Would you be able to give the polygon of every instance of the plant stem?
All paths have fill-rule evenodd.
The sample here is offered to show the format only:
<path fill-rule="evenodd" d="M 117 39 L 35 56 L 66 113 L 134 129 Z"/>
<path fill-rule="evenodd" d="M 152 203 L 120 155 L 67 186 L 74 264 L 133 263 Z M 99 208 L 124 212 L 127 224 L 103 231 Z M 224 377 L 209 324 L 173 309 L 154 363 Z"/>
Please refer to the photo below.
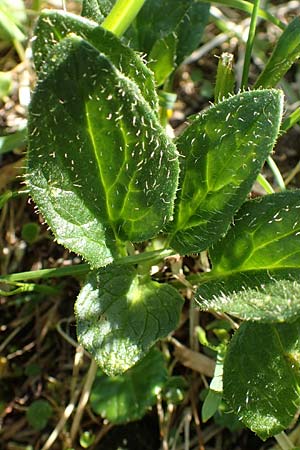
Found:
<path fill-rule="evenodd" d="M 246 48 L 243 70 L 241 88 L 243 89 L 247 88 L 249 72 L 251 57 L 254 42 L 255 36 L 257 19 L 258 15 L 259 7 L 260 0 L 254 0 L 253 8 L 252 12 L 250 25 Z"/>
<path fill-rule="evenodd" d="M 87 264 L 79 264 L 81 265 L 67 266 L 69 267 L 56 268 L 44 269 L 33 271 L 23 272 L 7 275 L 0 276 L 0 282 L 25 281 L 33 279 L 45 279 L 53 277 L 62 277 L 70 275 L 71 276 L 82 275 L 87 274 L 90 270 L 90 266 Z"/>
<path fill-rule="evenodd" d="M 73 276 L 86 275 L 92 268 L 87 264 L 80 264 L 77 265 L 59 268 L 43 269 L 35 271 L 22 272 L 14 274 L 0 276 L 0 282 L 12 282 L 29 280 L 34 279 L 45 279 L 55 277 L 55 278 L 67 276 Z M 146 252 L 130 256 L 123 257 L 115 260 L 115 264 L 122 265 L 133 264 L 137 264 L 148 261 L 154 261 L 161 260 L 175 253 L 173 249 L 162 249 L 154 251 Z"/>
<path fill-rule="evenodd" d="M 133 21 L 143 5 L 146 0 L 117 0 L 117 1 L 111 11 L 102 24 L 102 27 L 110 31 L 116 35 L 116 36 L 121 37 Z"/>
<path fill-rule="evenodd" d="M 32 10 L 37 11 L 35 12 L 39 12 L 41 9 L 41 0 L 34 0 L 32 6 Z"/>
<path fill-rule="evenodd" d="M 233 60 L 233 55 L 226 52 L 221 54 L 218 63 L 216 80 L 215 89 L 215 93 L 214 95 L 216 104 L 223 99 L 234 93 L 234 87 L 235 79 L 234 81 Z"/>
<path fill-rule="evenodd" d="M 286 189 L 285 183 L 277 165 L 271 156 L 270 155 L 267 159 L 267 162 L 271 170 L 280 190 L 280 191 L 284 192 Z"/>
<path fill-rule="evenodd" d="M 275 192 L 274 190 L 268 181 L 264 178 L 262 174 L 259 174 L 256 181 L 259 183 L 261 187 L 265 190 L 267 194 L 273 194 Z"/>
<path fill-rule="evenodd" d="M 283 122 L 281 126 L 280 133 L 283 134 L 285 133 L 297 123 L 300 122 L 300 107 L 299 107 L 288 116 Z"/>
<path fill-rule="evenodd" d="M 288 436 L 283 432 L 281 432 L 281 433 L 274 436 L 277 442 L 281 448 L 283 450 L 291 450 L 296 447 L 295 446 L 290 440 Z"/>

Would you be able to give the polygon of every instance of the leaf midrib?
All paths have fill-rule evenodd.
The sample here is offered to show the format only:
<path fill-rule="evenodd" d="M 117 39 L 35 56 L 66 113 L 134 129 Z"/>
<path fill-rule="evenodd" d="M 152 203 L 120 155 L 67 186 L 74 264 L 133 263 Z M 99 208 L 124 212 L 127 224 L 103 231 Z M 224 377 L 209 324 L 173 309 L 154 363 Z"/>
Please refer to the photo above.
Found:
<path fill-rule="evenodd" d="M 90 140 L 95 158 L 97 164 L 99 177 L 105 193 L 105 201 L 106 209 L 108 216 L 110 219 L 110 225 L 117 239 L 117 234 L 113 224 L 113 220 L 111 217 L 110 209 L 108 201 L 108 197 L 106 194 L 110 188 L 106 186 L 105 180 L 102 171 L 101 160 L 99 155 L 97 151 L 97 147 L 94 134 L 92 123 L 90 119 L 90 115 L 88 106 L 89 104 L 88 102 L 84 102 L 85 111 L 87 127 L 87 131 L 90 138 Z"/>

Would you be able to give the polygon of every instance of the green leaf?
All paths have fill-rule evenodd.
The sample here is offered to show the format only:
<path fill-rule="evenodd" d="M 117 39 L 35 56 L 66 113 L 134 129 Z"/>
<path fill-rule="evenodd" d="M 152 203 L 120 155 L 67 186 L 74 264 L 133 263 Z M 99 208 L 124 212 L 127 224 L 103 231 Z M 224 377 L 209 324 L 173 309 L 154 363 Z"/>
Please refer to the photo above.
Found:
<path fill-rule="evenodd" d="M 186 380 L 181 376 L 169 376 L 165 384 L 161 395 L 162 399 L 166 401 L 168 404 L 177 405 L 181 404 L 185 397 L 188 388 L 188 384 Z"/>
<path fill-rule="evenodd" d="M 80 436 L 80 444 L 82 448 L 88 448 L 94 443 L 95 439 L 96 436 L 92 433 L 89 431 L 84 431 Z"/>
<path fill-rule="evenodd" d="M 26 21 L 26 16 L 24 4 L 22 0 L 1 0 L 0 7 L 0 39 L 11 41 L 15 40 L 19 41 L 23 41 L 25 38 L 25 36 L 21 29 L 22 27 L 22 22 Z"/>
<path fill-rule="evenodd" d="M 38 238 L 40 234 L 40 226 L 35 222 L 27 222 L 29 223 L 25 223 L 22 227 L 21 234 L 22 239 L 29 243 L 30 244 L 34 243 Z"/>
<path fill-rule="evenodd" d="M 47 424 L 53 412 L 52 407 L 48 401 L 44 400 L 36 400 L 30 405 L 26 412 L 26 416 L 29 423 L 34 429 L 39 431 L 43 429 Z"/>
<path fill-rule="evenodd" d="M 157 85 L 159 86 L 163 84 L 171 73 L 172 73 L 175 67 L 175 57 L 176 53 L 177 39 L 175 34 L 171 34 L 161 39 L 156 41 L 150 53 L 149 58 L 149 62 L 148 67 L 153 71 Z"/>
<path fill-rule="evenodd" d="M 204 30 L 208 22 L 210 5 L 197 0 L 189 0 L 186 11 L 178 25 L 175 31 L 178 39 L 177 52 L 177 57 L 176 61 L 178 65 L 182 63 L 186 57 L 199 47 Z M 168 0 L 171 3 L 170 8 L 174 7 L 172 0 Z M 180 1 L 180 4 L 185 2 Z"/>
<path fill-rule="evenodd" d="M 48 10 L 44 10 L 41 14 L 35 28 L 35 36 L 33 42 L 33 53 L 36 70 L 43 76 L 43 69 L 44 63 L 48 64 L 49 58 L 53 58 L 53 51 L 55 46 L 64 38 L 73 33 L 87 41 L 101 53 L 107 57 L 117 70 L 136 83 L 142 94 L 152 109 L 156 111 L 158 108 L 158 100 L 152 73 L 146 66 L 138 55 L 134 51 L 124 44 L 113 34 L 87 19 L 62 11 Z"/>
<path fill-rule="evenodd" d="M 201 413 L 202 422 L 204 423 L 208 421 L 217 411 L 221 403 L 223 395 L 219 392 L 213 391 L 210 388 L 202 406 Z"/>
<path fill-rule="evenodd" d="M 216 105 L 203 114 L 196 116 L 190 125 L 177 140 L 178 153 L 183 156 L 181 168 L 179 187 L 175 208 L 174 220 L 171 225 L 171 246 L 182 254 L 202 251 L 210 246 L 219 239 L 227 230 L 234 214 L 243 203 L 254 182 L 263 163 L 272 149 L 278 133 L 282 111 L 282 92 L 274 90 L 260 90 L 262 91 L 244 92 L 230 98 Z"/>
<path fill-rule="evenodd" d="M 11 199 L 12 199 L 14 195 L 13 191 L 7 190 L 9 191 L 6 191 L 2 194 L 0 196 L 0 211 L 6 203 Z"/>
<path fill-rule="evenodd" d="M 26 145 L 27 135 L 27 130 L 26 126 L 23 126 L 13 133 L 5 135 L 6 136 L 0 136 L 0 155 L 8 152 L 15 149 L 15 148 L 22 147 Z"/>
<path fill-rule="evenodd" d="M 299 245 L 300 235 L 299 209 L 300 205 L 300 190 L 268 195 L 245 203 L 236 217 L 234 225 L 223 239 L 217 243 L 210 253 L 213 270 L 205 279 L 205 283 L 199 286 L 196 297 L 202 308 L 223 311 L 247 320 L 266 322 L 279 322 L 293 320 L 300 315 L 299 293 L 300 289 L 300 249 Z"/>
<path fill-rule="evenodd" d="M 220 405 L 222 400 L 223 384 L 223 377 L 224 351 L 224 347 L 218 352 L 217 357 L 216 364 L 213 377 L 210 384 L 209 391 L 206 397 L 202 407 L 201 413 L 203 422 L 207 421 L 215 414 L 218 409 Z"/>
<path fill-rule="evenodd" d="M 300 17 L 296 17 L 286 28 L 281 35 L 265 68 L 257 80 L 255 84 L 256 87 L 261 87 L 266 88 L 271 87 L 275 87 L 276 85 L 289 69 L 292 65 L 300 56 Z"/>
<path fill-rule="evenodd" d="M 2 101 L 5 96 L 9 95 L 12 89 L 12 74 L 9 72 L 0 72 L 0 100 Z"/>
<path fill-rule="evenodd" d="M 100 24 L 101 24 L 112 8 L 115 2 L 115 0 L 83 0 L 82 5 L 82 16 L 86 17 Z"/>
<path fill-rule="evenodd" d="M 220 58 L 219 58 L 217 71 L 216 82 L 214 95 L 216 103 L 220 102 L 234 93 L 235 76 L 233 68 L 233 62 L 234 58 L 232 54 L 226 52 L 221 54 Z"/>
<path fill-rule="evenodd" d="M 96 268 L 110 263 L 117 255 L 116 245 L 123 241 L 142 241 L 156 235 L 171 217 L 178 176 L 178 164 L 175 146 L 169 141 L 158 120 L 134 83 L 122 75 L 106 57 L 80 38 L 70 37 L 57 44 L 49 64 L 43 66 L 44 76 L 38 84 L 31 103 L 29 122 L 29 142 L 27 183 L 32 196 L 59 242 L 84 257 Z"/>
<path fill-rule="evenodd" d="M 247 323 L 242 324 L 232 339 L 225 359 L 223 380 L 224 384 L 224 395 L 226 400 L 245 425 L 258 434 L 260 438 L 264 440 L 281 432 L 291 424 L 300 405 L 300 321 L 289 324 L 271 325 Z"/>
<path fill-rule="evenodd" d="M 137 420 L 143 417 L 149 407 L 155 404 L 157 396 L 163 387 L 167 378 L 167 371 L 164 362 L 163 356 L 157 349 L 152 349 L 142 360 L 124 374 L 112 377 L 103 376 L 100 372 L 97 376 L 92 389 L 90 401 L 93 411 L 115 424 L 125 423 L 131 421 Z"/>
<path fill-rule="evenodd" d="M 106 374 L 113 375 L 124 372 L 130 368 L 144 356 L 158 339 L 164 338 L 177 326 L 183 302 L 182 298 L 173 287 L 153 282 L 147 277 L 137 274 L 135 267 L 111 265 L 96 272 L 91 273 L 76 302 L 77 332 L 79 341 L 92 355 Z"/>
<path fill-rule="evenodd" d="M 194 50 L 198 47 L 209 16 L 209 5 L 195 0 L 147 0 L 137 17 L 135 22 L 127 34 L 129 39 L 136 50 L 144 52 L 149 55 L 157 42 L 174 33 L 177 39 L 176 56 L 176 64 L 178 65 Z"/>
<path fill-rule="evenodd" d="M 214 423 L 219 426 L 223 428 L 227 428 L 231 433 L 233 433 L 237 431 L 240 431 L 243 427 L 242 423 L 239 421 L 237 416 L 233 413 L 231 408 L 228 407 L 224 401 L 222 401 L 219 406 L 218 409 L 214 415 Z"/>

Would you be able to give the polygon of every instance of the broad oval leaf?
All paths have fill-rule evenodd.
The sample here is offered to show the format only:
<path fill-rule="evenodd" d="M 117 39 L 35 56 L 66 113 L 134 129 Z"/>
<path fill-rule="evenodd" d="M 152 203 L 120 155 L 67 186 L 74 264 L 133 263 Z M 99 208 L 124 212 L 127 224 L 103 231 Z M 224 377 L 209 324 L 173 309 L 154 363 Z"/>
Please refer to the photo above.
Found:
<path fill-rule="evenodd" d="M 158 339 L 165 337 L 177 326 L 183 302 L 182 298 L 173 287 L 153 282 L 147 277 L 138 274 L 133 266 L 119 266 L 114 264 L 95 272 L 91 273 L 77 300 L 75 308 L 77 320 L 77 332 L 79 341 L 92 355 L 105 373 L 112 376 L 126 371 L 141 359 L 149 350 Z"/>
<path fill-rule="evenodd" d="M 44 10 L 41 14 L 37 22 L 35 29 L 35 36 L 33 42 L 33 52 L 35 67 L 41 77 L 43 74 L 43 65 L 48 62 L 53 52 L 55 46 L 64 38 L 73 33 L 87 41 L 101 53 L 105 55 L 117 69 L 119 71 L 136 83 L 145 99 L 149 104 L 152 109 L 156 111 L 158 107 L 158 99 L 152 72 L 147 67 L 140 58 L 134 51 L 124 44 L 113 34 L 87 19 L 73 14 L 62 11 L 50 10 Z"/>
<path fill-rule="evenodd" d="M 177 140 L 177 147 L 179 152 L 183 157 L 178 191 L 175 207 L 174 220 L 171 225 L 171 246 L 181 253 L 199 252 L 207 248 L 219 239 L 227 230 L 236 211 L 240 208 L 252 186 L 263 163 L 272 149 L 278 133 L 282 112 L 283 97 L 281 92 L 276 90 L 261 90 L 250 92 L 244 92 L 234 96 L 216 105 L 203 114 L 196 116 L 191 124 Z"/>
<path fill-rule="evenodd" d="M 257 80 L 255 84 L 256 87 L 264 87 L 262 88 L 274 87 L 286 73 L 292 65 L 300 56 L 300 17 L 296 17 L 285 29 L 279 39 L 265 68 Z"/>
<path fill-rule="evenodd" d="M 300 320 L 289 324 L 283 324 L 275 325 L 244 323 L 235 334 L 230 344 L 225 358 L 223 379 L 224 387 L 224 396 L 230 406 L 244 424 L 257 434 L 264 440 L 279 433 L 289 427 L 300 406 Z"/>
<path fill-rule="evenodd" d="M 70 36 L 55 46 L 55 51 L 48 65 L 44 65 L 44 77 L 38 84 L 31 103 L 29 122 L 29 146 L 27 169 L 27 182 L 32 196 L 55 235 L 59 243 L 80 254 L 95 267 L 106 265 L 116 256 L 116 241 L 141 241 L 156 235 L 171 217 L 178 175 L 178 164 L 175 146 L 167 138 L 156 117 L 134 83 L 122 75 L 106 57 L 80 38 Z"/>
<path fill-rule="evenodd" d="M 149 407 L 151 407 L 156 401 L 157 396 L 162 389 L 167 379 L 167 370 L 164 361 L 164 357 L 157 349 L 153 348 L 144 358 L 133 367 L 123 374 L 112 377 L 108 377 L 100 373 L 97 374 L 91 393 L 90 403 L 94 412 L 109 420 L 111 423 L 120 424 L 139 419 L 143 417 Z"/>
<path fill-rule="evenodd" d="M 228 234 L 211 249 L 210 253 L 213 269 L 207 276 L 204 283 L 198 289 L 196 297 L 202 308 L 226 312 L 244 319 L 265 322 L 279 322 L 296 319 L 300 314 L 300 303 L 299 299 L 300 285 L 300 221 L 299 217 L 300 203 L 300 190 L 268 195 L 245 203 L 235 218 L 235 222 Z"/>

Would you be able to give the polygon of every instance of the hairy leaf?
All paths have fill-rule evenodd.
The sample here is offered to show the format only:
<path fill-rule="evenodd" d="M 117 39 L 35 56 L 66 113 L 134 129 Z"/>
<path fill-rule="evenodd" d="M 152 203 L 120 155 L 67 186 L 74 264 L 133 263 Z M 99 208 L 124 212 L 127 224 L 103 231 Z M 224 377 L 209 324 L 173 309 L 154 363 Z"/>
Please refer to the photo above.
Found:
<path fill-rule="evenodd" d="M 115 2 L 115 0 L 83 0 L 82 5 L 82 16 L 86 17 L 100 24 L 101 24 L 112 8 Z"/>
<path fill-rule="evenodd" d="M 105 373 L 112 376 L 126 371 L 141 359 L 149 350 L 157 340 L 166 336 L 177 326 L 183 302 L 182 298 L 173 287 L 165 284 L 160 284 L 152 281 L 147 277 L 139 275 L 133 266 L 125 266 L 111 265 L 96 272 L 91 273 L 76 302 L 77 332 L 79 341 L 92 355 Z"/>
<path fill-rule="evenodd" d="M 48 65 L 44 65 L 44 77 L 38 84 L 31 103 L 29 123 L 29 144 L 27 184 L 36 203 L 60 243 L 80 254 L 96 268 L 111 262 L 116 255 L 116 241 L 141 241 L 156 235 L 171 217 L 178 173 L 178 164 L 175 147 L 168 140 L 156 117 L 134 83 L 120 73 L 105 56 L 80 38 L 72 37 L 65 39 L 57 45 Z"/>
<path fill-rule="evenodd" d="M 216 105 L 203 114 L 196 116 L 191 124 L 178 139 L 177 146 L 179 153 L 183 156 L 179 186 L 179 191 L 176 202 L 174 219 L 172 226 L 171 246 L 181 253 L 199 252 L 207 248 L 219 239 L 227 230 L 235 213 L 243 203 L 264 161 L 272 149 L 278 133 L 282 111 L 282 92 L 274 90 L 260 90 L 262 91 L 245 92 L 232 97 Z"/>
<path fill-rule="evenodd" d="M 209 5 L 195 0 L 147 0 L 139 13 L 133 26 L 127 33 L 129 40 L 133 46 L 137 50 L 150 54 L 157 42 L 173 33 L 177 37 L 176 58 L 176 64 L 178 65 L 183 61 L 185 57 L 192 53 L 198 46 L 209 16 Z"/>
<path fill-rule="evenodd" d="M 203 308 L 226 312 L 247 320 L 256 320 L 264 322 L 278 322 L 292 320 L 299 316 L 300 312 L 299 294 L 300 290 L 300 224 L 299 216 L 300 204 L 300 191 L 292 191 L 265 196 L 245 203 L 236 217 L 234 225 L 223 239 L 217 243 L 210 253 L 213 269 L 207 277 L 204 284 L 199 287 L 196 297 Z"/>
<path fill-rule="evenodd" d="M 224 385 L 224 395 L 230 406 L 244 424 L 257 434 L 264 440 L 281 432 L 291 424 L 300 405 L 300 320 L 291 324 L 269 325 L 263 324 L 243 323 L 235 334 L 231 342 L 225 359 L 223 379 Z"/>
<path fill-rule="evenodd" d="M 286 73 L 292 65 L 300 56 L 300 18 L 296 17 L 286 28 L 281 35 L 265 68 L 257 80 L 255 84 L 256 87 L 264 87 L 262 88 L 274 87 Z"/>
<path fill-rule="evenodd" d="M 117 69 L 119 71 L 136 83 L 145 99 L 149 104 L 152 109 L 156 111 L 158 107 L 158 100 L 152 73 L 146 66 L 135 52 L 125 45 L 113 34 L 87 19 L 62 11 L 48 10 L 44 10 L 39 17 L 35 30 L 35 37 L 33 43 L 33 49 L 34 61 L 36 69 L 42 77 L 44 63 L 47 64 L 53 52 L 55 46 L 64 38 L 73 33 L 89 42 L 92 45 L 102 54 L 104 54 Z"/>
<path fill-rule="evenodd" d="M 163 356 L 157 349 L 152 349 L 140 362 L 123 374 L 112 377 L 108 377 L 99 373 L 96 378 L 91 393 L 90 403 L 94 412 L 109 420 L 112 423 L 118 424 L 136 420 L 142 418 L 148 409 L 156 402 L 156 398 L 163 387 L 167 379 L 167 371 L 164 362 Z"/>

